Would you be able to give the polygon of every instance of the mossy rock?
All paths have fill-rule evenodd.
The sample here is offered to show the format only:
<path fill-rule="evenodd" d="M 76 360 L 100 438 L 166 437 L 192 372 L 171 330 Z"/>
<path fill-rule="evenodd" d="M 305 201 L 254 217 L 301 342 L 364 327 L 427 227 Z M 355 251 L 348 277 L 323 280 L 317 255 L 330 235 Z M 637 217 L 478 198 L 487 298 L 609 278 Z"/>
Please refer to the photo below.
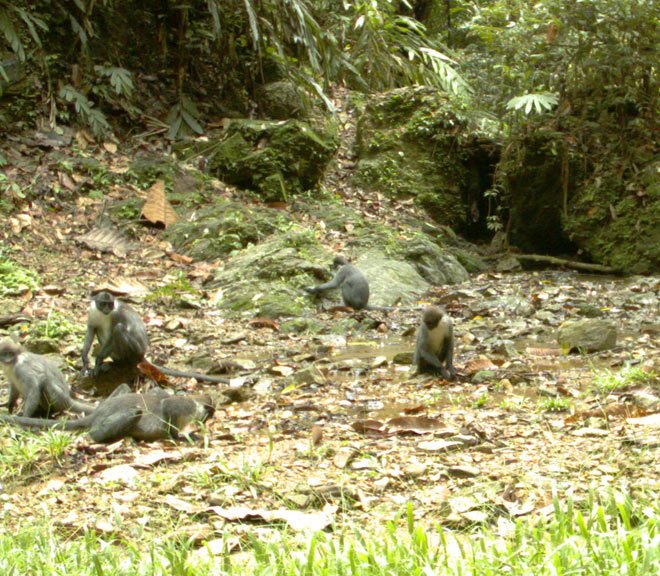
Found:
<path fill-rule="evenodd" d="M 419 274 L 428 282 L 433 285 L 451 284 L 463 282 L 469 278 L 468 272 L 453 254 L 445 250 L 425 236 L 419 234 L 412 239 L 403 243 L 400 249 L 406 260 L 412 262 Z"/>
<path fill-rule="evenodd" d="M 281 201 L 312 188 L 317 185 L 338 146 L 337 125 L 329 120 L 322 126 L 313 126 L 308 123 L 296 120 L 280 121 L 233 120 L 228 128 L 226 137 L 209 146 L 208 167 L 209 172 L 226 182 L 258 192 L 263 199 L 270 201 Z"/>
<path fill-rule="evenodd" d="M 272 318 L 283 317 L 300 316 L 314 311 L 313 302 L 301 288 L 314 283 L 325 274 L 325 270 L 315 262 L 329 259 L 330 255 L 321 247 L 311 233 L 299 230 L 292 230 L 286 233 L 271 237 L 258 244 L 249 246 L 228 260 L 224 268 L 216 273 L 215 278 L 208 284 L 212 288 L 221 288 L 225 296 L 218 304 L 230 314 L 238 315 L 248 312 Z"/>
<path fill-rule="evenodd" d="M 140 187 L 146 187 L 152 185 L 157 179 L 162 179 L 169 183 L 173 180 L 178 170 L 176 163 L 164 155 L 148 154 L 138 154 L 130 165 L 127 174 L 135 179 Z"/>
<path fill-rule="evenodd" d="M 256 98 L 260 109 L 268 118 L 283 120 L 294 118 L 298 119 L 306 116 L 308 111 L 303 98 L 297 88 L 296 84 L 287 80 L 280 80 L 268 83 L 258 88 L 256 92 Z"/>
<path fill-rule="evenodd" d="M 464 164 L 469 154 L 467 147 L 470 132 L 462 111 L 439 92 L 421 88 L 404 88 L 376 96 L 365 106 L 358 121 L 357 144 L 359 158 L 355 174 L 356 182 L 363 187 L 396 197 L 405 198 L 412 197 L 436 220 L 454 227 L 461 226 L 465 221 L 466 211 L 462 201 L 463 191 L 467 184 L 467 171 Z"/>
<path fill-rule="evenodd" d="M 220 198 L 210 206 L 199 211 L 194 221 L 180 220 L 166 230 L 165 236 L 180 251 L 198 260 L 212 260 L 242 249 L 253 243 L 258 243 L 273 233 L 288 228 L 290 224 L 290 217 L 282 211 L 261 206 L 252 206 Z"/>
<path fill-rule="evenodd" d="M 300 317 L 288 319 L 280 324 L 280 332 L 286 334 L 290 333 L 297 334 L 301 334 L 305 333 L 310 334 L 317 334 L 322 333 L 325 329 L 325 325 L 321 322 L 312 317 Z"/>

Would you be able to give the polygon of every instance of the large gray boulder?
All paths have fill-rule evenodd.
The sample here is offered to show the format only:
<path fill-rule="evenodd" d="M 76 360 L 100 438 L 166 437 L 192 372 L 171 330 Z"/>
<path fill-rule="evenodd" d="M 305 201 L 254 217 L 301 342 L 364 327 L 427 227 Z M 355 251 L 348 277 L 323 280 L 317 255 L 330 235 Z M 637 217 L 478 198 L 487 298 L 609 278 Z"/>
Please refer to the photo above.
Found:
<path fill-rule="evenodd" d="M 617 338 L 617 328 L 614 322 L 609 320 L 592 318 L 588 319 L 573 321 L 566 321 L 559 327 L 558 336 L 558 340 L 561 347 L 568 352 L 572 351 L 593 352 L 600 351 L 613 348 L 616 344 Z"/>

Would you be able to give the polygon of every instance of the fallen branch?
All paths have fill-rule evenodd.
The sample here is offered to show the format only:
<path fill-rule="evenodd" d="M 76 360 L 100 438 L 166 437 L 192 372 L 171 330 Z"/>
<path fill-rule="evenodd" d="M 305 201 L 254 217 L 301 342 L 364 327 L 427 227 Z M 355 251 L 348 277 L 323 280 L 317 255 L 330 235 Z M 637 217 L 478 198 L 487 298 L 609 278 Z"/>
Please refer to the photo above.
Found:
<path fill-rule="evenodd" d="M 603 265 L 586 263 L 570 260 L 550 256 L 531 254 L 512 254 L 517 259 L 523 261 L 523 260 L 541 262 L 583 270 L 613 274 L 620 272 L 618 269 Z"/>

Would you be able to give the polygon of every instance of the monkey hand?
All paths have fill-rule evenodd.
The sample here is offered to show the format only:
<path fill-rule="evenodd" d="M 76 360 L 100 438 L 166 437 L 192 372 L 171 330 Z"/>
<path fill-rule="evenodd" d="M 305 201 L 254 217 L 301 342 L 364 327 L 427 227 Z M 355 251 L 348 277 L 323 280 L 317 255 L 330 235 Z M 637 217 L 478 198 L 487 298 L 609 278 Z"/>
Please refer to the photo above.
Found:
<path fill-rule="evenodd" d="M 316 294 L 317 292 L 317 291 L 316 287 L 303 287 L 303 290 L 309 294 Z"/>

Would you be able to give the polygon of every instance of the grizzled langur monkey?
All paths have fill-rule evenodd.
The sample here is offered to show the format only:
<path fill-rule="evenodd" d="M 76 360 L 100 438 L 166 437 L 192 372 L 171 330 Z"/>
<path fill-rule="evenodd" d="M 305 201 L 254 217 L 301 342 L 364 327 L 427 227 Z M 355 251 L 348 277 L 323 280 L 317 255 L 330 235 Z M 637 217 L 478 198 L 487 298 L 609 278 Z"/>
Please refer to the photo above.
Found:
<path fill-rule="evenodd" d="M 149 340 L 144 323 L 138 314 L 128 305 L 115 298 L 113 294 L 107 291 L 101 291 L 93 296 L 89 310 L 87 328 L 82 354 L 82 366 L 81 375 L 86 376 L 89 371 L 89 364 L 88 355 L 95 337 L 98 337 L 100 347 L 91 376 L 99 376 L 104 359 L 110 356 L 115 362 L 131 365 L 136 365 L 145 360 L 145 355 L 149 345 Z M 175 370 L 152 364 L 156 368 L 165 374 L 178 377 L 187 377 L 210 382 L 217 382 L 228 383 L 228 378 L 211 376 L 195 372 Z"/>
<path fill-rule="evenodd" d="M 19 398 L 22 398 L 21 416 L 30 417 L 41 415 L 47 415 L 68 410 L 80 413 L 89 413 L 95 410 L 95 406 L 72 398 L 70 388 L 56 364 L 46 357 L 28 352 L 21 346 L 8 340 L 0 343 L 0 365 L 9 382 L 9 398 L 7 403 L 9 414 L 13 411 Z"/>
<path fill-rule="evenodd" d="M 65 430 L 70 431 L 87 429 L 94 442 L 106 443 L 130 436 L 136 440 L 151 441 L 170 438 L 179 439 L 179 433 L 187 424 L 197 421 L 204 421 L 213 415 L 214 409 L 210 396 L 173 396 L 161 389 L 155 389 L 143 394 L 132 393 L 127 385 L 122 384 L 108 398 L 102 401 L 94 412 L 81 418 L 68 421 L 0 415 L 0 422 L 16 425 L 28 428 Z"/>
<path fill-rule="evenodd" d="M 337 288 L 341 288 L 342 299 L 345 305 L 357 310 L 368 308 L 369 292 L 369 285 L 367 279 L 359 269 L 353 265 L 349 263 L 345 257 L 341 255 L 337 255 L 334 259 L 333 264 L 333 268 L 338 268 L 338 270 L 333 278 L 328 282 L 317 286 L 305 288 L 306 293 L 314 294 Z"/>
<path fill-rule="evenodd" d="M 454 344 L 452 320 L 441 308 L 434 306 L 429 306 L 422 312 L 422 319 L 418 327 L 415 353 L 413 363 L 417 365 L 418 373 L 439 373 L 444 379 L 449 380 L 453 379 L 456 373 L 453 363 L 453 350 Z"/>

